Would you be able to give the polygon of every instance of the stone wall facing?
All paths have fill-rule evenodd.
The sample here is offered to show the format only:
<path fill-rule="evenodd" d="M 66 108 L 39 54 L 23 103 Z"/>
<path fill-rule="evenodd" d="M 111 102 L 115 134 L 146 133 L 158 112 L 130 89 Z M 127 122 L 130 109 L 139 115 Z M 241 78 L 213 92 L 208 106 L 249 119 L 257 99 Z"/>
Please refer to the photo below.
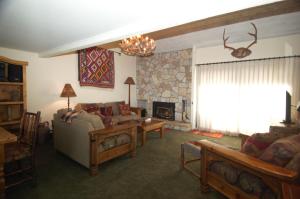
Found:
<path fill-rule="evenodd" d="M 152 56 L 148 57 L 137 57 L 137 96 L 138 102 L 141 101 L 146 102 L 148 116 L 152 116 L 152 101 L 171 102 L 175 102 L 175 121 L 182 121 L 182 100 L 187 100 L 187 109 L 186 111 L 188 118 L 191 118 L 191 88 L 192 74 L 191 70 L 192 62 L 192 49 L 187 49 L 185 50 L 161 53 L 156 53 Z"/>

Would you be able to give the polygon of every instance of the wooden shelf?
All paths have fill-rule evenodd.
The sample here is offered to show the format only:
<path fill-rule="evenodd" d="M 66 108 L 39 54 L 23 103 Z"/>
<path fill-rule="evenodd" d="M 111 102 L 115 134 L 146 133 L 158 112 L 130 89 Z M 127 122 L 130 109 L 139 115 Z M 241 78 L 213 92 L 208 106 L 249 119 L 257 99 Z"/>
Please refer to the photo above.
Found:
<path fill-rule="evenodd" d="M 0 85 L 9 85 L 22 86 L 23 84 L 23 82 L 0 82 Z"/>
<path fill-rule="evenodd" d="M 1 56 L 0 57 L 0 72 L 1 76 L 0 87 L 0 126 L 5 126 L 9 128 L 20 124 L 20 119 L 22 116 L 24 111 L 27 110 L 26 79 L 26 67 L 28 64 L 28 62 L 14 60 Z M 12 81 L 14 80 L 20 80 L 18 81 Z"/>
<path fill-rule="evenodd" d="M 14 120 L 10 121 L 0 122 L 1 127 L 3 125 L 9 125 L 18 124 L 22 121 L 18 120 Z"/>
<path fill-rule="evenodd" d="M 7 102 L 0 102 L 0 105 L 13 105 L 24 104 L 24 102 L 22 101 L 9 101 Z"/>

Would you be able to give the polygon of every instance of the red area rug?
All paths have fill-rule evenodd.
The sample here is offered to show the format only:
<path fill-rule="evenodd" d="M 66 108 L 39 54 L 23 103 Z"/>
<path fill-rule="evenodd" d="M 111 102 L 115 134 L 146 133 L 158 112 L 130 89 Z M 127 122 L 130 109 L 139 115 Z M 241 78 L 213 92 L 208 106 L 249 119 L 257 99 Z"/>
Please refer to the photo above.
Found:
<path fill-rule="evenodd" d="M 214 132 L 208 132 L 202 131 L 195 129 L 193 129 L 192 132 L 194 134 L 204 136 L 215 138 L 222 138 L 223 136 L 223 134 L 222 133 Z"/>

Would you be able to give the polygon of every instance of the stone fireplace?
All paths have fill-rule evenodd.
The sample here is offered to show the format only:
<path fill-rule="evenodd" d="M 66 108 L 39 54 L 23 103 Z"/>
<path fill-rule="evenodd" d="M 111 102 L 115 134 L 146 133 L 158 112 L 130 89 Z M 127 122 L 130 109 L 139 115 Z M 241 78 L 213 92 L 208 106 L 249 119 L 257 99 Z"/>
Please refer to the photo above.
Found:
<path fill-rule="evenodd" d="M 146 109 L 149 117 L 154 116 L 156 112 L 154 109 L 153 102 L 161 102 L 172 103 L 175 105 L 174 110 L 174 121 L 169 122 L 185 123 L 189 123 L 189 119 L 191 115 L 191 95 L 192 73 L 192 49 L 184 50 L 160 53 L 156 53 L 152 56 L 146 57 L 137 57 L 137 85 L 136 83 L 138 104 L 142 104 L 142 107 Z"/>
<path fill-rule="evenodd" d="M 163 102 L 161 102 L 153 101 L 153 111 L 152 116 L 154 117 L 168 120 L 173 121 L 175 120 L 175 103 Z"/>

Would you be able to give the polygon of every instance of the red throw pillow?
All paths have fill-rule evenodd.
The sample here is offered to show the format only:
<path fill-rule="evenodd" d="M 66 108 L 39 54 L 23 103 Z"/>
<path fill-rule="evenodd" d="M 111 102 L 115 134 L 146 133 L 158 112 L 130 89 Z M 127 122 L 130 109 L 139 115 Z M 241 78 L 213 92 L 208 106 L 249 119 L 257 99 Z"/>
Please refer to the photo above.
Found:
<path fill-rule="evenodd" d="M 102 115 L 100 111 L 98 111 L 94 113 L 99 116 L 102 120 L 103 124 L 106 126 L 110 126 L 112 122 L 112 117 L 110 116 L 104 116 L 103 113 Z"/>
<path fill-rule="evenodd" d="M 84 108 L 85 111 L 89 113 L 95 112 L 99 110 L 99 107 L 95 104 L 87 104 Z"/>
<path fill-rule="evenodd" d="M 112 116 L 113 114 L 112 110 L 112 106 L 107 106 L 109 107 L 100 107 L 100 113 L 106 117 L 108 116 Z"/>
<path fill-rule="evenodd" d="M 130 108 L 128 104 L 119 104 L 119 107 L 121 115 L 124 115 L 122 116 L 126 115 L 130 115 L 131 113 Z"/>

